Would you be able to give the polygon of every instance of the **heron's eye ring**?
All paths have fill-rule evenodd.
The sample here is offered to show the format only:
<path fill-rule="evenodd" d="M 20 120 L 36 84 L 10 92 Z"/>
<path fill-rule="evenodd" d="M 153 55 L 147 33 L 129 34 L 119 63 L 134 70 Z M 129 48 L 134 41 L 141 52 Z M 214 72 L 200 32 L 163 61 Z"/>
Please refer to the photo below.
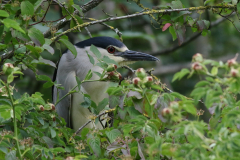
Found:
<path fill-rule="evenodd" d="M 109 53 L 114 53 L 115 52 L 115 48 L 113 47 L 108 47 L 107 50 Z"/>

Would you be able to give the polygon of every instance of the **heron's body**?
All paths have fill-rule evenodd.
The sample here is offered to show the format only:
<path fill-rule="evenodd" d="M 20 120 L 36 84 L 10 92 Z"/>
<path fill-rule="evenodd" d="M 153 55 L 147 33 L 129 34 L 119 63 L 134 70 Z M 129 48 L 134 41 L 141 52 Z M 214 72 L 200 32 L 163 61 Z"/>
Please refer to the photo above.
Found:
<path fill-rule="evenodd" d="M 97 60 L 94 54 L 90 50 L 91 44 L 95 45 L 103 56 L 105 55 L 114 60 L 118 63 L 125 62 L 126 58 L 119 56 L 114 55 L 116 54 L 110 54 L 106 49 L 109 45 L 109 43 L 114 46 L 119 53 L 118 54 L 129 50 L 124 44 L 117 40 L 113 38 L 107 37 L 96 37 L 79 43 L 75 46 L 78 53 L 75 59 L 74 55 L 68 50 L 66 53 L 64 53 L 59 62 L 58 68 L 55 77 L 57 84 L 61 84 L 64 88 L 64 90 L 57 90 L 54 86 L 53 100 L 55 104 L 57 97 L 57 91 L 60 99 L 67 94 L 71 89 L 77 85 L 76 76 L 82 81 L 85 77 L 90 69 L 96 72 L 102 73 L 103 69 L 98 66 L 94 66 L 90 61 L 87 53 L 93 57 L 96 63 Z M 109 83 L 107 82 L 86 82 L 81 85 L 80 92 L 74 93 L 64 98 L 56 107 L 59 116 L 63 117 L 67 123 L 67 126 L 72 128 L 76 130 L 90 120 L 91 113 L 89 109 L 85 108 L 80 105 L 84 100 L 83 94 L 87 94 L 91 96 L 91 100 L 92 100 L 97 104 L 103 100 L 104 98 L 108 98 L 108 96 L 105 92 L 108 87 Z M 96 80 L 100 78 L 97 75 L 93 73 L 92 80 Z M 87 127 L 92 128 L 94 127 L 94 123 L 90 123 Z M 100 129 L 102 128 L 100 123 L 95 126 Z M 75 89 L 78 90 L 78 88 Z"/>

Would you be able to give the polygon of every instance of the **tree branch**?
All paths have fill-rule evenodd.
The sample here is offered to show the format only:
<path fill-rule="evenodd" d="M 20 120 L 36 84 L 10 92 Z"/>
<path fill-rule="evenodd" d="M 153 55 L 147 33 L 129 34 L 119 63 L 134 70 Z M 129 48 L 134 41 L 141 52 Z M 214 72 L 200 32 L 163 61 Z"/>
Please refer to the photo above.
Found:
<path fill-rule="evenodd" d="M 85 127 L 91 122 L 103 115 L 104 115 L 111 112 L 115 111 L 115 108 L 107 110 L 100 114 L 96 116 L 92 119 L 87 122 L 76 131 L 75 134 L 76 135 Z"/>
<path fill-rule="evenodd" d="M 79 27 L 81 28 L 96 24 L 97 24 L 108 21 L 113 21 L 123 19 L 130 18 L 138 16 L 153 14 L 162 13 L 180 12 L 181 11 L 188 11 L 203 10 L 217 8 L 223 8 L 234 9 L 237 7 L 233 5 L 223 5 L 219 6 L 208 6 L 192 7 L 188 8 L 174 9 L 167 9 L 155 10 L 147 11 L 139 13 L 136 13 L 129 15 L 117 17 L 110 17 L 105 19 L 89 22 L 84 23 L 80 25 L 78 25 L 72 28 L 67 30 L 68 31 L 63 32 L 60 34 L 50 39 L 53 41 L 55 41 L 55 40 L 63 35 L 68 33 L 71 32 Z"/>
<path fill-rule="evenodd" d="M 99 5 L 103 0 L 91 0 L 91 1 L 87 3 L 82 6 L 81 7 L 81 8 L 83 12 L 84 13 L 85 13 Z M 51 27 L 53 28 L 57 28 L 57 30 L 61 29 L 62 28 L 68 23 L 70 23 L 71 19 L 67 20 L 66 18 L 63 19 L 58 22 L 58 23 Z M 51 36 L 51 28 L 47 30 L 44 34 L 44 36 L 45 38 Z M 74 11 L 73 15 L 79 14 L 80 13 L 76 10 L 77 11 Z"/>
<path fill-rule="evenodd" d="M 156 68 L 153 72 L 153 74 L 158 76 L 161 75 L 172 74 L 177 72 L 184 68 L 190 68 L 191 66 L 191 62 L 187 62 L 185 63 L 178 63 L 162 66 L 158 68 Z M 226 62 L 228 60 L 233 58 L 235 56 L 231 54 L 223 56 L 222 56 L 215 59 L 213 60 L 217 61 L 221 61 Z"/>
<path fill-rule="evenodd" d="M 160 51 L 149 53 L 149 54 L 157 56 L 155 55 L 165 55 L 169 54 L 178 49 L 186 45 L 190 42 L 192 41 L 201 35 L 201 33 L 196 33 L 198 34 L 195 34 L 188 38 L 183 42 L 181 46 L 178 45 L 178 44 L 170 48 Z M 215 26 L 216 26 L 227 19 L 223 18 L 221 18 L 217 20 L 213 22 L 212 22 L 209 28 L 211 28 Z"/>

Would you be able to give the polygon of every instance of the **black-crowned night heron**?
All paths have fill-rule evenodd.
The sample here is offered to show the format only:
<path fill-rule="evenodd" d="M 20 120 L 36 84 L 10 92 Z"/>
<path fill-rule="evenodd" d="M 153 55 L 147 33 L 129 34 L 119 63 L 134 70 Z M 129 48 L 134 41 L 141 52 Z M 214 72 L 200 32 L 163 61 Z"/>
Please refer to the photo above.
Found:
<path fill-rule="evenodd" d="M 76 76 L 82 81 L 90 69 L 96 72 L 102 73 L 103 69 L 98 66 L 92 64 L 89 59 L 87 53 L 91 55 L 97 63 L 97 58 L 90 50 L 90 46 L 92 45 L 96 46 L 102 55 L 103 56 L 107 56 L 111 59 L 115 60 L 119 65 L 124 65 L 130 62 L 139 61 L 155 61 L 159 60 L 156 57 L 143 53 L 129 50 L 122 42 L 114 38 L 108 37 L 95 37 L 84 41 L 80 42 L 75 45 L 77 52 L 78 53 L 76 57 L 68 50 L 63 54 L 59 62 L 58 67 L 55 73 L 53 80 L 56 80 L 57 84 L 61 84 L 64 88 L 64 90 L 58 90 L 59 98 L 61 98 L 68 93 L 71 89 L 77 85 Z M 92 100 L 97 104 L 103 100 L 104 98 L 108 98 L 108 94 L 104 92 L 108 89 L 109 82 L 86 82 L 81 85 L 81 93 L 74 93 L 66 97 L 61 101 L 57 104 L 56 109 L 59 116 L 64 118 L 67 124 L 67 127 L 70 127 L 76 130 L 90 120 L 91 113 L 88 108 L 83 108 L 80 104 L 85 101 L 82 93 L 90 95 Z M 54 86 L 53 95 L 53 100 L 55 104 L 57 97 L 57 90 Z M 92 80 L 96 80 L 100 78 L 97 75 L 93 73 Z M 94 127 L 94 123 L 90 123 L 87 127 L 92 128 Z M 95 126 L 100 129 L 102 128 L 102 125 L 99 123 Z"/>

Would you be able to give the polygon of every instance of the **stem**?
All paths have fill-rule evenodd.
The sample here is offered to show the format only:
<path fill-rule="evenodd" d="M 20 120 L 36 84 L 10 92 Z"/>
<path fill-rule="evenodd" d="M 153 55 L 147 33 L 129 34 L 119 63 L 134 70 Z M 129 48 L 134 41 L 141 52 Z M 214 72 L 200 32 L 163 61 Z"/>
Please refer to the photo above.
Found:
<path fill-rule="evenodd" d="M 23 157 L 24 155 L 24 154 L 30 150 L 30 148 L 27 148 L 22 155 Z"/>
<path fill-rule="evenodd" d="M 152 115 L 148 115 L 152 118 L 153 118 L 153 112 L 152 105 L 151 105 L 149 100 L 146 94 L 144 92 L 144 95 L 146 98 L 151 110 L 150 114 Z"/>
<path fill-rule="evenodd" d="M 74 87 L 65 95 L 55 103 L 55 106 L 62 100 L 69 95 L 73 93 L 74 89 L 79 85 L 77 85 Z"/>
<path fill-rule="evenodd" d="M 14 103 L 11 93 L 10 94 L 9 84 L 8 83 L 4 86 L 6 86 L 8 93 L 9 96 L 12 104 L 13 112 L 13 117 L 14 129 L 14 133 L 17 146 L 17 152 L 18 150 L 20 160 L 22 160 L 22 156 L 21 153 L 18 139 L 17 126 L 17 121 L 16 116 Z"/>
<path fill-rule="evenodd" d="M 74 87 L 65 95 L 55 103 L 55 106 L 62 100 L 69 95 L 75 92 L 73 92 L 74 90 L 78 85 L 77 85 Z M 99 79 L 101 80 L 83 80 L 81 83 L 81 84 L 87 82 L 91 82 L 102 81 L 104 80 Z"/>

